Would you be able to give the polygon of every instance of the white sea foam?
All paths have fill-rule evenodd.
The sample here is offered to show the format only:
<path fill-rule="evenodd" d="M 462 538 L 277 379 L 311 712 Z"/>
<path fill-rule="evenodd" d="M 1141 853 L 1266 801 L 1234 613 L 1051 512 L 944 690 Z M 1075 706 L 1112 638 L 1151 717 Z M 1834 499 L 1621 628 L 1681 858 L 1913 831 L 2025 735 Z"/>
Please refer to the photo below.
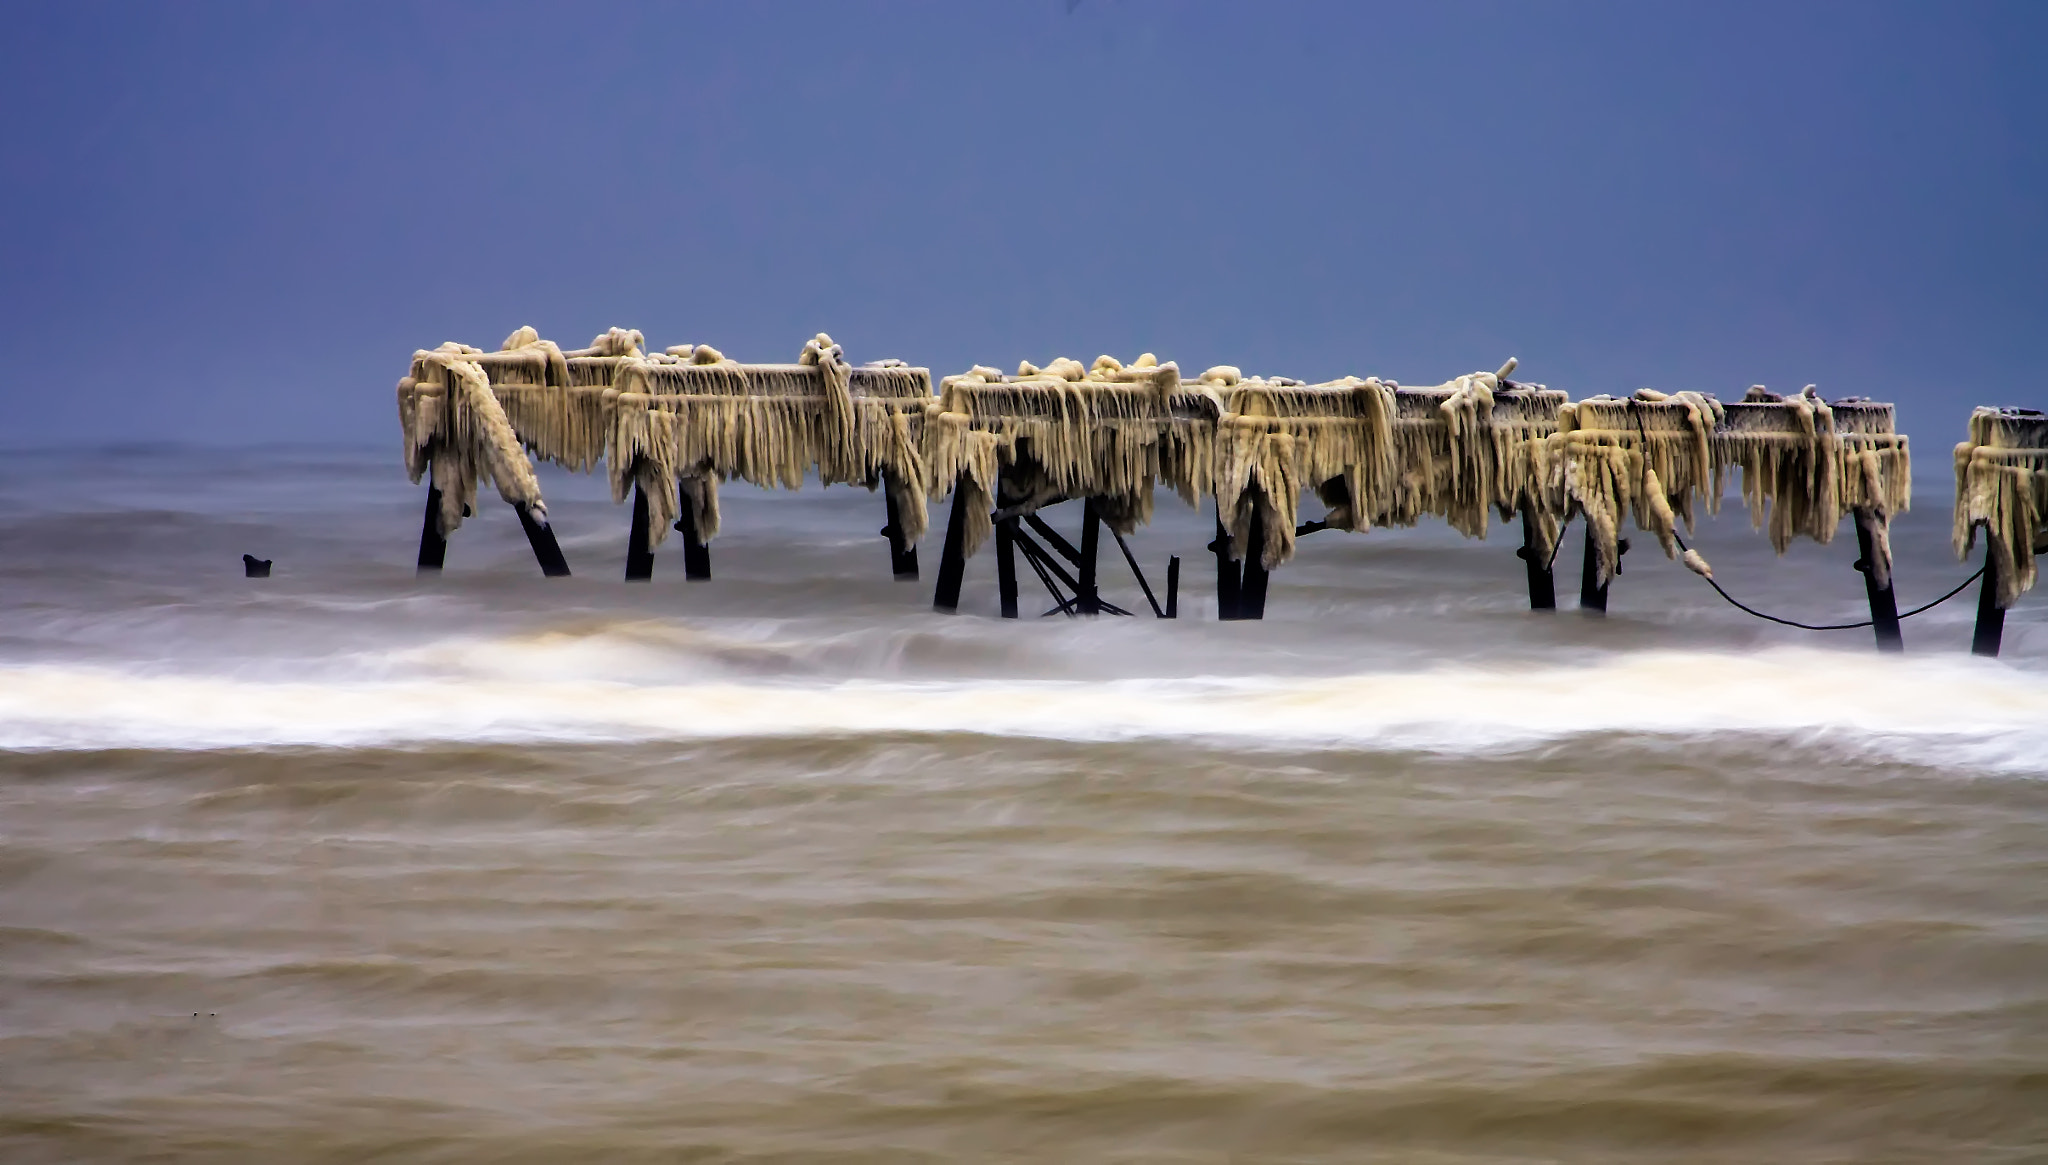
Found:
<path fill-rule="evenodd" d="M 0 667 L 0 747 L 15 749 L 156 748 L 188 749 L 466 742 L 635 741 L 724 737 L 949 732 L 1075 740 L 1186 739 L 1296 748 L 1402 748 L 1457 752 L 1518 748 L 1591 733 L 1821 735 L 1902 759 L 2020 771 L 2048 771 L 2048 677 L 1966 657 L 1881 658 L 1857 653 L 1781 649 L 1747 655 L 1644 651 L 1556 667 L 1460 666 L 1307 678 L 1247 677 L 1123 680 L 623 683 L 537 676 L 529 661 L 510 660 L 495 674 L 392 676 L 388 678 L 276 682 L 226 676 L 164 675 L 50 665 Z"/>

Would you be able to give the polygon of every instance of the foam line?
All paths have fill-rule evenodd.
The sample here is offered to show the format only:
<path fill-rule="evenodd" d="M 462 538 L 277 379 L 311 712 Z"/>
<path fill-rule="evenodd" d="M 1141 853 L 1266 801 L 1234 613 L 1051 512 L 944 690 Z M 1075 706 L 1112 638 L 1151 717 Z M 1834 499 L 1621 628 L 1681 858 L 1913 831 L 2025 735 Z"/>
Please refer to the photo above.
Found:
<path fill-rule="evenodd" d="M 1665 736 L 1833 733 L 1943 763 L 2048 771 L 2048 677 L 1968 658 L 1886 660 L 1858 653 L 1788 649 L 1745 655 L 1651 651 L 1555 668 L 1466 666 L 1308 678 L 1248 677 L 1101 681 L 741 682 L 635 684 L 535 677 L 528 666 L 501 675 L 271 682 L 216 675 L 166 675 L 47 665 L 0 667 L 0 749 L 334 747 L 441 742 L 613 742 L 727 737 L 951 732 L 1074 740 L 1189 739 L 1244 746 L 1485 751 L 1528 746 L 1591 733 L 1634 732 Z"/>

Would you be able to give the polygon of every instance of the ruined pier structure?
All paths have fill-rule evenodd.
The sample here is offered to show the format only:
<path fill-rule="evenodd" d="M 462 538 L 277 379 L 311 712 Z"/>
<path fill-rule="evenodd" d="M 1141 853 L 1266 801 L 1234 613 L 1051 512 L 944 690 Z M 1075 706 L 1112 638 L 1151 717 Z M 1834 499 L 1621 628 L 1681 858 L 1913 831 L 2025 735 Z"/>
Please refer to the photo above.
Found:
<path fill-rule="evenodd" d="M 1797 536 L 1829 543 L 1845 517 L 1854 520 L 1872 625 L 1881 648 L 1901 646 L 1890 572 L 1889 520 L 1910 505 L 1910 460 L 1889 404 L 1752 391 L 1738 403 L 1691 391 L 1569 400 L 1566 393 L 1509 379 L 1515 363 L 1426 388 L 1355 376 L 1316 385 L 1213 367 L 1192 380 L 1152 357 L 1022 364 L 1013 375 L 980 365 L 933 388 L 928 371 L 891 360 L 854 366 L 827 335 L 807 341 L 794 364 L 741 364 L 704 345 L 646 353 L 641 333 L 617 328 L 570 352 L 522 327 L 495 353 L 452 343 L 417 354 L 399 389 L 408 470 L 431 479 L 419 566 L 440 567 L 447 537 L 473 509 L 479 484 L 493 485 L 518 513 L 545 573 L 566 574 L 526 453 L 583 473 L 604 466 L 616 501 L 634 498 L 625 577 L 651 578 L 654 551 L 672 525 L 684 535 L 686 576 L 707 578 L 721 479 L 795 489 L 809 476 L 883 491 L 892 571 L 913 579 L 929 502 L 950 500 L 934 605 L 957 609 L 966 560 L 994 540 L 1001 613 L 1019 615 L 1016 559 L 1021 555 L 1064 614 L 1126 613 L 1101 598 L 1094 575 L 1101 529 L 1109 529 L 1158 615 L 1177 613 L 1178 558 L 1170 563 L 1163 607 L 1124 539 L 1149 520 L 1157 487 L 1169 487 L 1191 506 L 1214 500 L 1218 611 L 1224 619 L 1263 617 L 1268 573 L 1293 557 L 1298 537 L 1326 529 L 1361 531 L 1439 517 L 1469 537 L 1484 537 L 1493 515 L 1519 522 L 1531 607 L 1555 607 L 1552 566 L 1567 523 L 1584 522 L 1580 607 L 1600 612 L 1629 545 L 1624 520 L 1711 581 L 1712 567 L 1682 542 L 1698 511 L 1716 512 L 1734 468 L 1753 522 L 1781 554 Z M 1979 631 L 2031 585 L 2048 488 L 2043 418 L 2020 410 L 1979 410 L 1957 455 L 1959 554 L 1985 528 L 1991 547 Z M 1073 499 L 1083 503 L 1078 547 L 1047 524 L 1040 511 Z M 1311 491 L 1325 504 L 1324 516 L 1303 522 L 1296 506 Z"/>

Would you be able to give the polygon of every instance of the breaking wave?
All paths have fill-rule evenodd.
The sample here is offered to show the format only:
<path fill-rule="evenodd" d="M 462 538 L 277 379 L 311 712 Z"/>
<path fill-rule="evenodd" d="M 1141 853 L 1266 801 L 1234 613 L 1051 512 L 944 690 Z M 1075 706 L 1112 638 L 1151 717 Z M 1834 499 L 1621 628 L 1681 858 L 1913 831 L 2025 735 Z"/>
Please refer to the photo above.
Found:
<path fill-rule="evenodd" d="M 628 668 L 632 680 L 599 678 L 620 663 L 574 635 L 447 642 L 379 657 L 377 668 L 351 667 L 345 676 L 278 681 L 230 674 L 168 674 L 45 663 L 0 668 L 0 749 L 348 747 L 466 742 L 624 742 L 794 735 L 963 734 L 1067 740 L 1186 739 L 1243 747 L 1497 752 L 1592 733 L 1804 735 L 1904 759 L 2013 771 L 2048 771 L 2048 677 L 1994 662 L 1955 657 L 1904 659 L 1790 648 L 1748 654 L 1666 651 L 1634 652 L 1561 664 L 1466 664 L 1312 677 L 1253 676 L 1107 679 L 834 679 L 816 676 L 677 678 L 668 668 Z"/>

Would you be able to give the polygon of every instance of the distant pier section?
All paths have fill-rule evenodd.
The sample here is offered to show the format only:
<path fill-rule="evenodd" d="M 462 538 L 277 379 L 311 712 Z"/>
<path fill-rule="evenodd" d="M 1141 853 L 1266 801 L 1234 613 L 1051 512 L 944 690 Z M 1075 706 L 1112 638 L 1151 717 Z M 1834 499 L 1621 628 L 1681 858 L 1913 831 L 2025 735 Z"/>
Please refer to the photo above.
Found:
<path fill-rule="evenodd" d="M 455 343 L 416 352 L 398 391 L 407 472 L 429 486 L 418 561 L 422 572 L 441 569 L 449 540 L 488 486 L 515 510 L 544 574 L 568 575 L 532 466 L 536 457 L 577 473 L 606 472 L 615 502 L 632 502 L 623 576 L 646 581 L 669 529 L 683 535 L 685 577 L 708 579 L 722 480 L 795 490 L 811 479 L 879 491 L 890 572 L 913 581 L 934 503 L 946 508 L 932 604 L 942 612 L 958 609 L 967 561 L 993 542 L 1000 615 L 1020 617 L 1019 559 L 1047 593 L 1051 615 L 1130 614 L 1102 596 L 1096 572 L 1106 530 L 1157 617 L 1178 615 L 1180 559 L 1172 556 L 1156 589 L 1131 546 L 1164 486 L 1190 506 L 1213 509 L 1216 612 L 1223 620 L 1263 619 L 1271 573 L 1295 557 L 1302 536 L 1441 520 L 1468 537 L 1485 538 L 1495 516 L 1516 531 L 1532 610 L 1556 607 L 1555 562 L 1570 524 L 1581 523 L 1580 609 L 1604 613 L 1634 527 L 1740 609 L 1775 622 L 1825 631 L 1869 626 L 1880 650 L 1902 650 L 1901 611 L 1893 594 L 1889 523 L 1911 505 L 1910 455 L 1889 403 L 1752 388 L 1736 402 L 1691 390 L 1582 398 L 1512 377 L 1517 361 L 1422 388 L 1357 375 L 1315 384 L 1217 366 L 1191 377 L 1153 356 L 1023 363 L 1012 373 L 981 365 L 933 384 L 929 371 L 894 359 L 854 364 L 828 334 L 806 340 L 791 363 L 742 363 L 704 344 L 648 352 L 641 331 L 615 328 L 569 351 L 521 327 L 495 352 Z M 2048 418 L 2026 409 L 1978 408 L 1956 453 L 1955 546 L 1960 557 L 1986 542 L 1973 651 L 1998 654 L 2005 611 L 2036 582 L 2035 555 L 2048 551 Z M 1728 592 L 1687 538 L 1700 512 L 1716 513 L 1735 478 L 1753 524 L 1782 555 L 1796 538 L 1826 544 L 1850 521 L 1870 617 L 1862 623 L 1813 626 L 1750 609 Z M 1072 538 L 1053 527 L 1046 512 L 1073 500 L 1082 503 Z M 1299 513 L 1305 496 L 1322 503 L 1320 518 Z"/>

